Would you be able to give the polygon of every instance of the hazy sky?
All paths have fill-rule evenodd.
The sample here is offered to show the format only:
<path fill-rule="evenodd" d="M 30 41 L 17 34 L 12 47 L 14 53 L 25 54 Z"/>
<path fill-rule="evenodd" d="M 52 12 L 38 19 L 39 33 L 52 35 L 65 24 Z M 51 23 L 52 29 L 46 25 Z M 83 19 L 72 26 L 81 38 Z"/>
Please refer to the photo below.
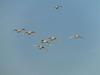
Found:
<path fill-rule="evenodd" d="M 100 75 L 100 1 L 98 0 L 0 0 L 0 51 L 0 75 Z M 52 46 L 48 48 L 48 52 L 49 53 L 45 54 L 42 52 L 40 52 L 36 47 L 32 46 L 37 43 L 43 38 L 50 36 L 51 35 L 55 35 L 57 36 L 57 40 Z M 17 33 L 13 31 L 13 29 L 18 28 L 22 28 L 24 27 L 27 29 L 32 30 L 37 32 L 36 36 L 30 38 L 24 35 L 18 34 Z M 70 35 L 71 35 L 75 33 L 79 33 L 85 38 L 82 40 L 69 40 L 66 38 Z M 64 6 L 58 10 L 53 9 L 58 4 Z"/>

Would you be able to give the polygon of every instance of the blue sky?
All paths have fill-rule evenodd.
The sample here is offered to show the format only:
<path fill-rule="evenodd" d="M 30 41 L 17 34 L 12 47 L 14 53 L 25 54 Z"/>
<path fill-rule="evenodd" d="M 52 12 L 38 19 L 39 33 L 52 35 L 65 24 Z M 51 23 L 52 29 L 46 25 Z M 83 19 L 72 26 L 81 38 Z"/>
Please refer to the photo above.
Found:
<path fill-rule="evenodd" d="M 99 52 L 100 46 L 100 33 L 99 35 L 100 29 L 100 1 L 98 0 L 15 0 L 0 0 L 0 35 L 1 33 L 0 40 L 0 75 L 100 75 L 100 50 Z M 32 46 L 37 43 L 43 38 L 50 36 L 51 35 L 55 35 L 57 36 L 57 40 L 52 46 L 48 48 L 48 54 L 44 54 L 44 53 L 40 51 L 36 48 Z M 22 28 L 24 27 L 27 29 L 32 30 L 37 32 L 36 36 L 30 38 L 28 37 L 14 32 L 13 29 L 18 28 Z M 68 40 L 67 37 L 68 36 L 75 33 L 79 33 L 85 38 L 82 40 Z M 58 4 L 63 6 L 63 8 L 56 10 L 53 8 Z"/>

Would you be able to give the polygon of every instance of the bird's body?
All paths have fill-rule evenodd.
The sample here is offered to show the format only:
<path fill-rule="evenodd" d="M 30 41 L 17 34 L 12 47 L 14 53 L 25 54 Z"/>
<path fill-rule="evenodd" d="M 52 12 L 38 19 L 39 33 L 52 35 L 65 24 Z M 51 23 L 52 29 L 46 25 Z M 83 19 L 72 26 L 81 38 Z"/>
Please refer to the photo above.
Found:
<path fill-rule="evenodd" d="M 78 39 L 82 37 L 78 34 L 75 34 L 74 37 L 76 39 Z"/>

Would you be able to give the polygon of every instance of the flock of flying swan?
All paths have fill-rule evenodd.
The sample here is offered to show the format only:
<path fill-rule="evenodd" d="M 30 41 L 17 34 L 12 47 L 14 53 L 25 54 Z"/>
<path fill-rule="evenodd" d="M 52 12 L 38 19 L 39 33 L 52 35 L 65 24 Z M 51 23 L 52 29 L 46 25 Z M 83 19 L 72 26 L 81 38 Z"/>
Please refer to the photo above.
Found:
<path fill-rule="evenodd" d="M 39 43 L 33 46 L 36 47 L 41 50 L 45 50 L 48 51 L 47 47 L 50 46 L 51 46 L 51 43 L 52 45 L 54 41 L 58 39 L 57 38 L 56 36 L 51 36 L 49 37 L 45 38 L 47 39 L 41 39 Z M 36 32 L 35 31 L 27 30 L 24 28 L 17 28 L 19 29 L 14 29 L 14 31 L 16 31 L 18 33 L 22 33 L 27 35 L 28 36 L 32 36 L 36 34 Z M 82 39 L 82 36 L 78 33 L 76 33 L 66 38 L 70 39 L 68 40 L 73 40 L 73 39 L 77 40 L 78 39 Z M 64 6 L 58 5 L 57 4 L 54 8 L 56 9 L 54 10 L 57 10 L 63 7 Z"/>

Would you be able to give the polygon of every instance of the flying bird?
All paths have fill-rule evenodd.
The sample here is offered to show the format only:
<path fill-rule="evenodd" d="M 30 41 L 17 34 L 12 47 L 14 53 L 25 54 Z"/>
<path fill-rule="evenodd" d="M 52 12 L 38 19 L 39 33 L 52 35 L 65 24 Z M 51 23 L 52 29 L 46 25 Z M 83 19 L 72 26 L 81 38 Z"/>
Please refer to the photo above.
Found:
<path fill-rule="evenodd" d="M 23 28 L 21 29 L 14 29 L 14 32 L 15 30 L 18 34 L 19 33 L 23 31 L 25 31 L 25 29 Z"/>
<path fill-rule="evenodd" d="M 83 37 L 79 34 L 77 33 L 69 37 L 69 39 L 82 39 Z"/>
<path fill-rule="evenodd" d="M 37 32 L 31 31 L 26 31 L 25 34 L 28 34 L 26 35 L 31 36 L 35 34 Z"/>
<path fill-rule="evenodd" d="M 51 46 L 51 42 L 47 39 L 48 40 L 45 39 L 43 40 L 41 40 L 40 43 L 46 46 Z"/>
<path fill-rule="evenodd" d="M 46 45 L 47 46 L 51 46 L 52 42 L 56 40 L 56 37 L 52 36 L 45 39 L 43 39 L 39 42 L 42 44 Z"/>
<path fill-rule="evenodd" d="M 54 8 L 57 10 L 60 8 L 62 8 L 62 6 L 58 5 L 57 4 Z"/>
<path fill-rule="evenodd" d="M 56 37 L 52 36 L 48 38 L 49 41 L 53 41 L 57 39 Z"/>
<path fill-rule="evenodd" d="M 49 41 L 45 39 L 43 40 L 41 40 L 42 45 L 43 43 L 47 43 L 48 45 Z"/>
<path fill-rule="evenodd" d="M 41 50 L 46 50 L 48 52 L 47 48 L 43 45 L 41 44 L 37 44 L 39 45 L 33 45 L 36 47 Z"/>

